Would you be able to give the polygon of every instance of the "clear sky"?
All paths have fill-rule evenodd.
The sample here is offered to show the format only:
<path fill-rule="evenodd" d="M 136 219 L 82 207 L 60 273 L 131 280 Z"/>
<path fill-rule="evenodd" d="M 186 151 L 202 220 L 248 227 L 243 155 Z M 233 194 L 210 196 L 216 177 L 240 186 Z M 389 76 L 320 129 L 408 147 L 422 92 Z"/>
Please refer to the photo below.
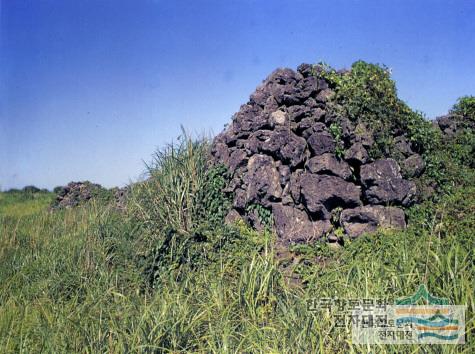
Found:
<path fill-rule="evenodd" d="M 155 149 L 177 138 L 181 125 L 193 133 L 218 133 L 264 78 L 277 67 L 296 67 L 299 63 L 324 61 L 337 68 L 346 67 L 358 59 L 385 64 L 391 68 L 401 97 L 413 108 L 423 111 L 430 117 L 444 114 L 460 95 L 475 94 L 475 0 L 446 1 L 429 0 L 331 1 L 188 0 L 94 0 L 0 0 L 0 188 L 22 187 L 27 184 L 50 188 L 75 180 L 90 180 L 108 186 L 123 185 L 138 177 Z"/>

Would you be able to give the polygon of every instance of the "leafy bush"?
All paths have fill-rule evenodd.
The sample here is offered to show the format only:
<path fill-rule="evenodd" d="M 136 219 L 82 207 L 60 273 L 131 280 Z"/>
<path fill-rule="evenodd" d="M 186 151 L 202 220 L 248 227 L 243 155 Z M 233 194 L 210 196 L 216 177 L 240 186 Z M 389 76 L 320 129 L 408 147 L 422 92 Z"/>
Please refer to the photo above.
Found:
<path fill-rule="evenodd" d="M 464 96 L 459 98 L 457 102 L 453 107 L 451 111 L 451 113 L 460 115 L 470 120 L 475 122 L 475 96 Z"/>
<path fill-rule="evenodd" d="M 255 203 L 251 203 L 246 206 L 246 212 L 250 213 L 254 212 L 256 215 L 259 222 L 264 228 L 268 230 L 272 230 L 272 229 L 274 222 L 272 211 L 270 208 L 267 208 L 259 204 Z"/>
<path fill-rule="evenodd" d="M 435 198 L 440 198 L 441 195 L 451 193 L 461 187 L 466 186 L 473 186 L 475 179 L 475 124 L 475 98 L 472 96 L 466 96 L 458 99 L 457 103 L 451 109 L 451 117 L 457 125 L 457 132 L 453 135 L 446 135 L 442 136 L 440 132 L 432 141 L 432 143 L 426 143 L 429 147 L 424 155 L 426 163 L 426 171 L 421 179 L 424 185 L 435 185 L 438 191 Z"/>
<path fill-rule="evenodd" d="M 330 103 L 330 113 L 338 117 L 346 117 L 355 122 L 362 122 L 370 129 L 375 138 L 376 146 L 370 151 L 373 157 L 377 158 L 382 156 L 394 154 L 393 143 L 393 137 L 405 131 L 415 150 L 421 152 L 428 148 L 434 138 L 435 131 L 421 113 L 412 111 L 405 103 L 398 98 L 395 84 L 390 75 L 390 70 L 386 67 L 367 63 L 363 61 L 357 61 L 352 65 L 351 70 L 338 72 L 323 63 L 318 65 L 319 70 L 315 70 L 316 74 L 326 79 L 330 86 L 336 93 L 334 101 Z"/>
<path fill-rule="evenodd" d="M 222 224 L 225 217 L 231 208 L 232 196 L 223 192 L 230 179 L 229 173 L 226 167 L 222 165 L 209 166 L 206 170 L 202 186 L 199 190 L 195 202 L 197 206 L 199 223 L 207 225 L 209 227 L 218 227 Z"/>

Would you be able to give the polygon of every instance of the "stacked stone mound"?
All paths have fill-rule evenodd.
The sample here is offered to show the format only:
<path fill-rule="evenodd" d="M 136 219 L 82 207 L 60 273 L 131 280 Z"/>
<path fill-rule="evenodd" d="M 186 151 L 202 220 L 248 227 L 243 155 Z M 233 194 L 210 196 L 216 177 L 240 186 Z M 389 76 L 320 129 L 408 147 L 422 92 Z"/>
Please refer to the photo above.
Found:
<path fill-rule="evenodd" d="M 82 182 L 71 182 L 67 185 L 60 188 L 58 192 L 55 200 L 51 208 L 54 209 L 59 209 L 72 208 L 87 202 L 99 194 L 99 193 L 105 189 L 101 185 L 92 183 L 88 181 Z"/>
<path fill-rule="evenodd" d="M 93 199 L 100 199 L 111 204 L 119 210 L 125 210 L 126 206 L 129 189 L 128 187 L 120 188 L 115 187 L 109 190 L 103 187 L 99 184 L 92 183 L 88 181 L 81 182 L 71 182 L 66 186 L 54 188 L 57 190 L 57 195 L 51 207 L 51 210 L 55 210 L 76 207 L 84 204 Z"/>
<path fill-rule="evenodd" d="M 61 209 L 67 209 L 76 207 L 85 203 L 97 196 L 100 193 L 106 189 L 99 184 L 92 183 L 88 181 L 83 182 L 71 182 L 66 186 L 62 187 L 58 187 L 59 191 L 57 192 L 56 197 L 51 207 L 52 210 Z"/>
<path fill-rule="evenodd" d="M 355 122 L 343 117 L 332 116 L 328 108 L 334 94 L 326 81 L 314 73 L 314 68 L 307 64 L 301 64 L 296 72 L 290 69 L 279 69 L 273 72 L 256 90 L 234 116 L 231 124 L 214 139 L 211 152 L 214 163 L 224 163 L 233 177 L 226 191 L 233 194 L 233 208 L 226 218 L 231 221 L 241 218 L 256 228 L 262 228 L 255 205 L 272 211 L 275 228 L 281 244 L 300 243 L 325 238 L 331 241 L 338 241 L 336 230 L 341 229 L 352 238 L 380 227 L 405 228 L 405 213 L 402 208 L 414 202 L 416 194 L 416 184 L 407 178 L 421 174 L 424 167 L 421 157 L 413 152 L 411 145 L 403 131 L 394 139 L 402 157 L 402 174 L 399 164 L 391 158 L 372 160 L 368 153 L 375 139 L 363 122 Z M 338 142 L 332 134 L 332 127 L 336 122 L 342 130 Z"/>

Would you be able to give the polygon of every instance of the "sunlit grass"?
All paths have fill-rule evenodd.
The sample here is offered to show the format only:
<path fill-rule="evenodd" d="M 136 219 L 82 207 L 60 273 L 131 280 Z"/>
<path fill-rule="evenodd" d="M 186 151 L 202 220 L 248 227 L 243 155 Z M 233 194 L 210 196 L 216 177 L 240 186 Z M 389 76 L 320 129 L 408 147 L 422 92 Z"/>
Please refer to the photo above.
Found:
<path fill-rule="evenodd" d="M 9 193 L 0 193 L 0 215 L 20 217 L 37 213 L 43 211 L 46 205 L 50 203 L 53 198 L 53 193 L 44 192 L 34 193 L 11 192 Z"/>
<path fill-rule="evenodd" d="M 273 255 L 271 238 L 240 226 L 240 233 L 262 245 L 253 252 L 222 255 L 214 264 L 186 272 L 177 281 L 175 269 L 160 275 L 160 286 L 152 291 L 144 284 L 142 269 L 134 251 L 140 230 L 135 227 L 133 221 L 111 209 L 91 203 L 85 207 L 54 213 L 42 211 L 32 215 L 1 215 L 0 223 L 0 353 L 69 352 L 93 353 L 100 352 L 214 352 L 218 353 L 259 352 L 289 353 L 302 352 L 342 353 L 357 352 L 400 353 L 421 352 L 421 346 L 373 346 L 368 348 L 352 344 L 350 328 L 335 328 L 332 313 L 308 311 L 307 299 L 324 297 L 355 298 L 395 298 L 410 294 L 424 281 L 434 295 L 450 298 L 454 303 L 467 305 L 467 344 L 460 346 L 425 346 L 424 350 L 431 353 L 474 352 L 474 310 L 474 236 L 475 216 L 472 212 L 475 190 L 468 189 L 436 206 L 422 206 L 422 210 L 432 209 L 432 219 L 422 218 L 423 212 L 414 210 L 413 227 L 404 232 L 383 232 L 348 243 L 343 250 L 324 251 L 325 263 L 303 258 L 297 269 L 307 283 L 301 286 L 290 286 Z M 22 209 L 23 200 L 15 208 Z"/>

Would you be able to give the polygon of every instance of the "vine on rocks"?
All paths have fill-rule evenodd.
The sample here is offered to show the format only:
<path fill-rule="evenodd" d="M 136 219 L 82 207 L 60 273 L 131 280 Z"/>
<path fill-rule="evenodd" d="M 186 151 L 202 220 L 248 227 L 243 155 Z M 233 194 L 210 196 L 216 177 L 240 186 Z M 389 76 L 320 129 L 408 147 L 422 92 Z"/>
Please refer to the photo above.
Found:
<path fill-rule="evenodd" d="M 420 112 L 413 111 L 401 100 L 397 96 L 397 91 L 395 83 L 391 78 L 391 71 L 388 67 L 374 64 L 370 64 L 363 61 L 357 61 L 352 65 L 351 70 L 337 71 L 326 64 L 320 63 L 314 71 L 317 76 L 324 78 L 335 91 L 334 103 L 328 105 L 329 112 L 337 117 L 345 117 L 354 122 L 363 122 L 371 129 L 376 144 L 371 151 L 372 157 L 377 158 L 394 154 L 394 137 L 404 132 L 413 145 L 415 151 L 420 153 L 429 148 L 435 132 L 431 125 Z"/>

